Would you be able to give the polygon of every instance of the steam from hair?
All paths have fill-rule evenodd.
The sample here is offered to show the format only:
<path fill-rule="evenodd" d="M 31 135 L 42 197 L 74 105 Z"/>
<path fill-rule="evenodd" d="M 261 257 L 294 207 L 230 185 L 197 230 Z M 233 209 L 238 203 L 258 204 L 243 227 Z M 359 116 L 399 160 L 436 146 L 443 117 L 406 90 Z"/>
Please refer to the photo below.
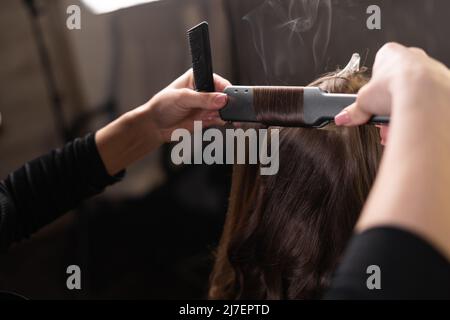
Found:
<path fill-rule="evenodd" d="M 252 35 L 253 45 L 260 60 L 267 80 L 274 79 L 282 80 L 287 75 L 301 74 L 301 68 L 303 61 L 313 61 L 315 72 L 322 72 L 322 69 L 330 38 L 331 29 L 332 7 L 331 0 L 265 0 L 263 3 L 244 16 L 243 20 L 249 23 Z"/>

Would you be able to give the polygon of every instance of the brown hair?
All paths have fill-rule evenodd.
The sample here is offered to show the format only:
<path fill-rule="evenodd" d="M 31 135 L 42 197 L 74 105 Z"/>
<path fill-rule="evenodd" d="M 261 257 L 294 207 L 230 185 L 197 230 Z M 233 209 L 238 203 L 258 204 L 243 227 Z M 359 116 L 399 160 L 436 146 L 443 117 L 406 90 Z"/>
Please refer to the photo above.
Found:
<path fill-rule="evenodd" d="M 287 127 L 293 126 L 294 127 L 298 124 L 303 122 L 303 89 L 300 87 L 255 87 L 253 91 L 253 103 L 258 122 L 274 125 L 283 125 Z M 280 113 L 279 106 L 283 107 L 283 112 Z"/>
<path fill-rule="evenodd" d="M 225 226 L 217 252 L 216 260 L 210 280 L 209 297 L 213 299 L 303 299 L 318 298 L 327 286 L 331 275 L 351 235 L 355 224 L 375 177 L 381 153 L 377 128 L 370 126 L 343 128 L 330 125 L 324 129 L 280 128 L 279 172 L 272 176 L 260 176 L 259 165 L 234 165 L 229 205 Z M 355 93 L 368 81 L 363 71 L 344 77 L 330 74 L 310 84 L 331 92 Z"/>

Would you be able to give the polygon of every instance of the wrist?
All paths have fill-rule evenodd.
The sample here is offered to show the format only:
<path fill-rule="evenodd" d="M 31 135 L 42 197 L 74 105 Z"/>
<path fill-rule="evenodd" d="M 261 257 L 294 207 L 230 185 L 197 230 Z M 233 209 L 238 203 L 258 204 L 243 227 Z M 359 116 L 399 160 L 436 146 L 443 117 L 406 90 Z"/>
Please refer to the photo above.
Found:
<path fill-rule="evenodd" d="M 159 147 L 162 143 L 155 126 L 145 109 L 145 105 L 126 113 L 119 118 L 98 131 L 96 135 L 96 142 L 100 155 L 109 174 L 114 175 Z"/>
<path fill-rule="evenodd" d="M 138 131 L 144 136 L 146 136 L 147 141 L 151 140 L 153 144 L 160 146 L 166 142 L 163 135 L 159 124 L 155 119 L 158 119 L 157 109 L 156 106 L 158 103 L 158 94 L 146 103 L 130 112 L 130 116 L 131 120 Z"/>
<path fill-rule="evenodd" d="M 152 116 L 152 112 L 149 103 L 147 103 L 130 111 L 123 115 L 123 124 L 128 136 L 130 145 L 134 145 L 143 153 L 148 153 L 161 146 L 164 142 L 161 136 L 161 134 Z"/>

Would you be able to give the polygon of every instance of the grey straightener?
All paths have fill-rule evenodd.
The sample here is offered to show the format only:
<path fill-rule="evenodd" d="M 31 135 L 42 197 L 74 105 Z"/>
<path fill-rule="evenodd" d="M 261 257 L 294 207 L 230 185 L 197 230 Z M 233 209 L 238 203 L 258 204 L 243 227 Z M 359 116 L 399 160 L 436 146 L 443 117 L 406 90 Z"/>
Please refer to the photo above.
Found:
<path fill-rule="evenodd" d="M 303 91 L 302 97 L 303 101 L 296 103 L 297 112 L 301 114 L 301 122 L 295 124 L 295 126 L 304 127 L 322 127 L 333 121 L 335 116 L 346 107 L 355 102 L 357 94 L 347 94 L 329 93 L 324 91 L 317 87 L 284 87 L 291 88 L 298 91 Z M 266 88 L 270 89 L 272 87 L 233 86 L 229 86 L 224 91 L 228 96 L 228 102 L 226 106 L 219 111 L 222 120 L 234 122 L 259 122 L 256 116 L 254 104 L 253 93 L 255 88 Z M 370 119 L 370 124 L 384 124 L 389 123 L 389 117 L 381 116 L 375 116 Z"/>

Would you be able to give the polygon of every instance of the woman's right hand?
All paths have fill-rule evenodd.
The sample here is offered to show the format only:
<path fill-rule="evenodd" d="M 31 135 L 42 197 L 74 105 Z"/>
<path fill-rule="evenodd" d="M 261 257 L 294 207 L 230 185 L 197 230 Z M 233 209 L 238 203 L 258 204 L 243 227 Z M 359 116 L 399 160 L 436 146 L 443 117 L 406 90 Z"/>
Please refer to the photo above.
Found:
<path fill-rule="evenodd" d="M 421 108 L 425 112 L 432 112 L 429 102 L 438 99 L 447 102 L 450 92 L 450 73 L 447 67 L 441 63 L 429 57 L 421 48 L 409 48 L 396 43 L 388 43 L 379 50 L 376 56 L 373 68 L 372 80 L 360 90 L 356 102 L 342 111 L 335 119 L 337 125 L 353 126 L 366 123 L 374 115 L 389 115 L 397 111 L 391 109 L 393 103 L 392 99 L 410 101 L 414 104 L 422 103 Z M 398 103 L 400 107 L 409 103 Z"/>
<path fill-rule="evenodd" d="M 450 259 L 450 128 L 450 72 L 446 66 L 426 55 L 422 50 L 415 48 L 407 48 L 398 44 L 393 43 L 386 45 L 378 52 L 374 66 L 372 80 L 360 90 L 355 104 L 351 105 L 341 114 L 336 117 L 336 122 L 345 126 L 363 124 L 373 115 L 390 115 L 389 135 L 376 180 L 357 225 L 359 231 L 380 226 L 394 226 L 414 232 L 426 239 Z"/>

